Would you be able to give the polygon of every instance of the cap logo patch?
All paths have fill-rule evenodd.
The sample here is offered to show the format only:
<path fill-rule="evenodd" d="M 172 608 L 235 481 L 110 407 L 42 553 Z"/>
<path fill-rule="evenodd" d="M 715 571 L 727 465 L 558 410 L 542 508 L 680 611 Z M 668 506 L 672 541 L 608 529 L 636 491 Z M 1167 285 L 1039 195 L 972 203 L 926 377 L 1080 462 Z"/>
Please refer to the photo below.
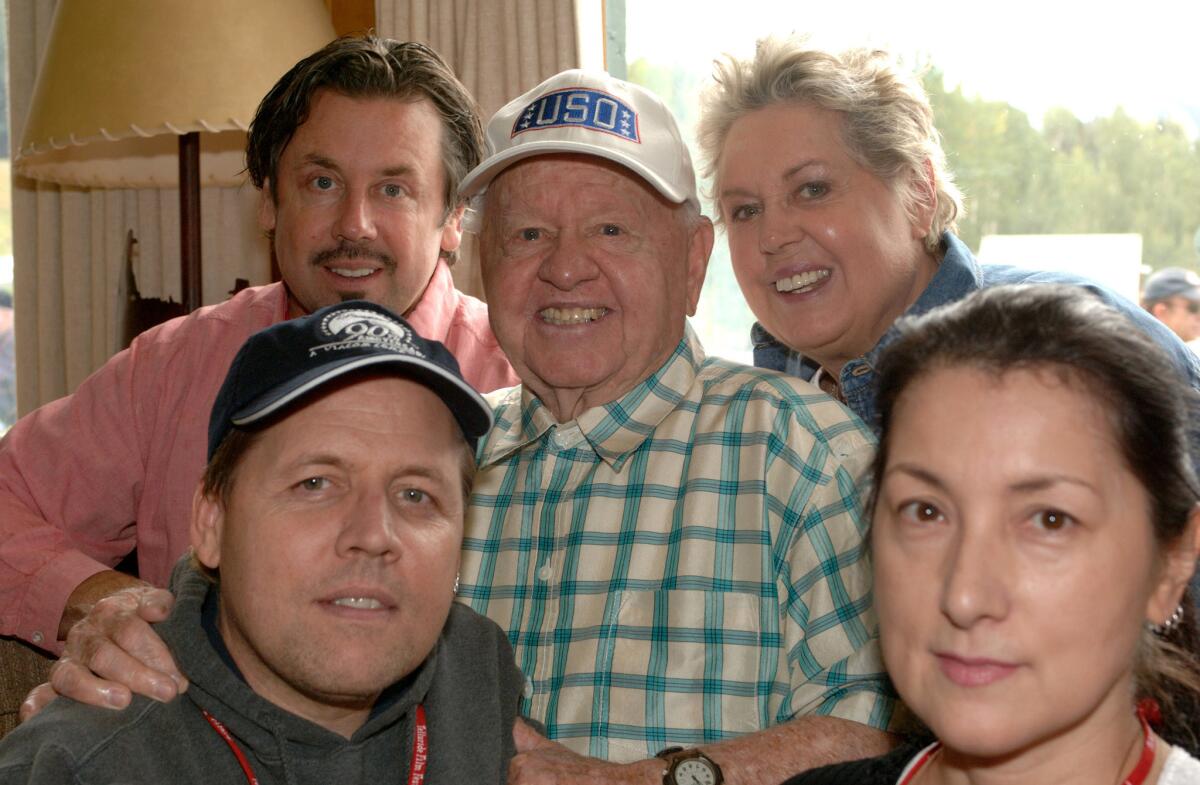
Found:
<path fill-rule="evenodd" d="M 382 349 L 402 354 L 424 357 L 423 353 L 414 345 L 411 331 L 403 325 L 375 311 L 364 309 L 338 310 L 326 316 L 320 324 L 320 333 L 328 337 L 330 341 L 310 347 L 310 358 L 318 353 L 367 347 Z"/>
<path fill-rule="evenodd" d="M 524 132 L 554 128 L 573 127 L 584 128 L 613 135 L 637 143 L 641 143 L 638 122 L 638 115 L 628 104 L 605 92 L 584 88 L 568 88 L 546 94 L 529 104 L 518 116 L 511 134 L 512 138 Z"/>

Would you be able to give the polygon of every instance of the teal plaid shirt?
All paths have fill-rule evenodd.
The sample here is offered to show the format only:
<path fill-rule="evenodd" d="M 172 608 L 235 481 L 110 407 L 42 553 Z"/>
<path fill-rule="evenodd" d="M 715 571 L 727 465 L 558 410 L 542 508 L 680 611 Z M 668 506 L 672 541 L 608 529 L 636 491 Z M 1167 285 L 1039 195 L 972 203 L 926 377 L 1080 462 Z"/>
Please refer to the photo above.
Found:
<path fill-rule="evenodd" d="M 527 682 L 522 712 L 546 724 L 549 736 L 586 755 L 622 761 L 647 757 L 668 744 L 695 745 L 761 729 L 803 714 L 833 715 L 885 728 L 894 705 L 879 656 L 863 540 L 863 501 L 858 482 L 867 472 L 875 447 L 869 431 L 840 404 L 801 380 L 706 357 L 690 328 L 670 358 L 654 375 L 616 401 L 587 411 L 575 421 L 559 424 L 541 402 L 520 386 L 492 394 L 497 424 L 480 446 L 480 469 L 466 520 L 459 598 L 506 629 Z"/>

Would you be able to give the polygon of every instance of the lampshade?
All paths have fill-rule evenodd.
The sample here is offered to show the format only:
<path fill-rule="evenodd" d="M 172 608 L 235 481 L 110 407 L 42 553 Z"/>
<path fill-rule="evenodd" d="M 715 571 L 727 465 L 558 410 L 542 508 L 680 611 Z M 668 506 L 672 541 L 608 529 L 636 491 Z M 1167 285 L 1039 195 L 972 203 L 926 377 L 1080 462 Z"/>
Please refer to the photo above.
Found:
<path fill-rule="evenodd" d="M 84 187 L 173 187 L 179 183 L 178 135 L 200 131 L 201 180 L 204 185 L 235 185 L 243 180 L 245 131 L 266 91 L 295 63 L 336 37 L 324 0 L 61 0 L 57 7 L 14 167 L 25 177 Z"/>

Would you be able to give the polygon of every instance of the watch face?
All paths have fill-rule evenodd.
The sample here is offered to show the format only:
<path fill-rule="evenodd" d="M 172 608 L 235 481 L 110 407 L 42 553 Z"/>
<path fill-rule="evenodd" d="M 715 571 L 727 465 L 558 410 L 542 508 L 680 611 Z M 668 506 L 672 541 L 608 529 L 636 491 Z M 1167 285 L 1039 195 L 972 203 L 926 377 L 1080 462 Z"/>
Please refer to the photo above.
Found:
<path fill-rule="evenodd" d="M 674 781 L 680 785 L 716 785 L 717 781 L 716 774 L 707 761 L 700 759 L 689 759 L 678 762 L 673 773 Z"/>

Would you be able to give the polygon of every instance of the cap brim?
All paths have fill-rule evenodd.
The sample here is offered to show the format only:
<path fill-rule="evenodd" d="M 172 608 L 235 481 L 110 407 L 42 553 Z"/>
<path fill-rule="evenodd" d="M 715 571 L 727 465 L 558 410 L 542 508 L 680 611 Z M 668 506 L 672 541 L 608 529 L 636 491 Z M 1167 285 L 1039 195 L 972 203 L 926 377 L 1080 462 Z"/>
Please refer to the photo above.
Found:
<path fill-rule="evenodd" d="M 691 197 L 668 184 L 632 156 L 623 156 L 608 148 L 572 140 L 526 141 L 489 158 L 469 173 L 460 184 L 460 196 L 468 198 L 484 192 L 494 178 L 503 170 L 522 160 L 532 157 L 557 153 L 575 153 L 605 158 L 628 168 L 644 179 L 663 196 L 673 203 L 680 204 L 687 202 Z"/>
<path fill-rule="evenodd" d="M 396 354 L 378 354 L 332 361 L 267 391 L 232 414 L 229 421 L 240 427 L 251 425 L 288 409 L 292 403 L 338 378 L 358 370 L 381 364 L 393 364 L 405 366 L 404 376 L 409 376 L 435 391 L 447 405 L 469 439 L 475 440 L 485 435 L 492 425 L 491 409 L 475 389 L 439 366 L 421 358 Z"/>

